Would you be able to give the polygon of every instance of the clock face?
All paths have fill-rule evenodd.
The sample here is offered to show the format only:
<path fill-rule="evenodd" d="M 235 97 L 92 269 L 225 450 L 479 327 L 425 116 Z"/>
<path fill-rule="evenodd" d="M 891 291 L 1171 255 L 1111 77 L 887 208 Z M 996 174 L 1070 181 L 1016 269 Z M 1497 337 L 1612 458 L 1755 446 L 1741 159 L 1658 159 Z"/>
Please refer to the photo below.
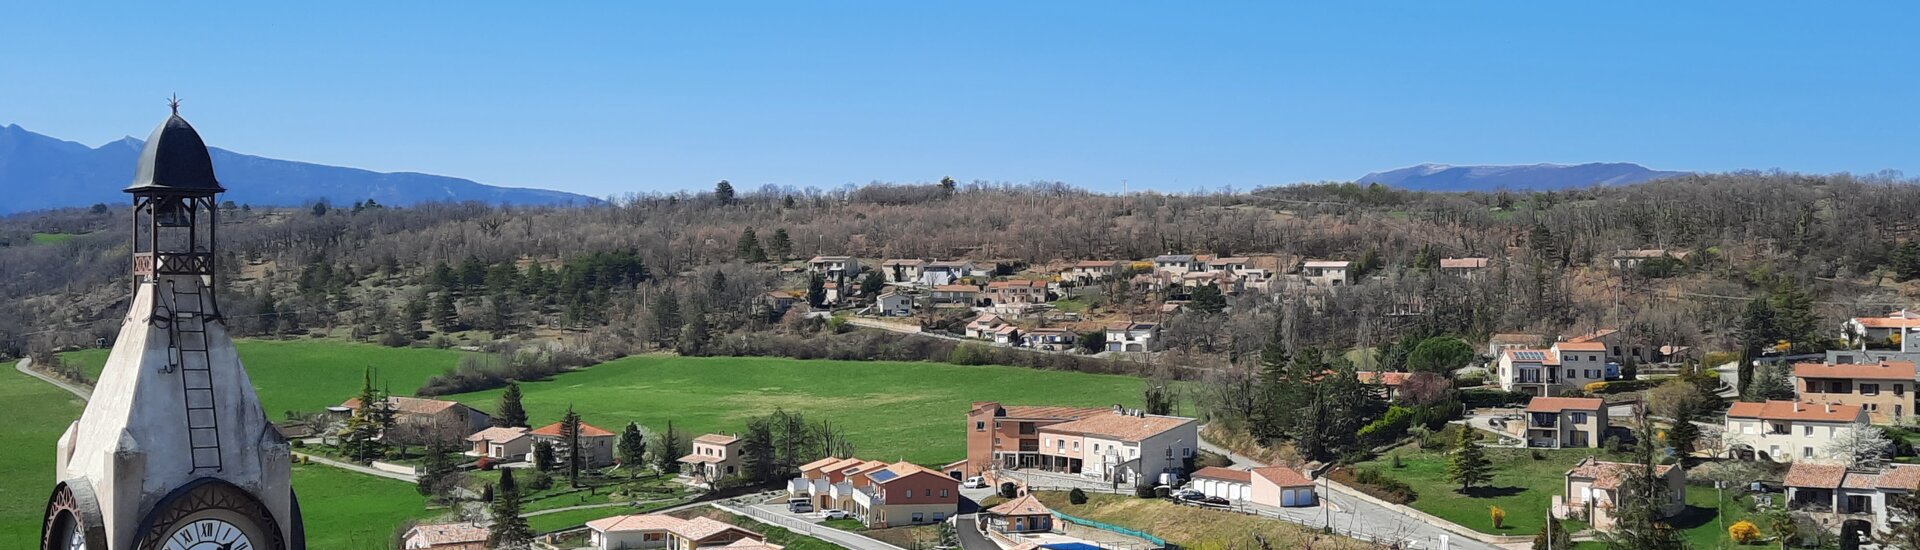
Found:
<path fill-rule="evenodd" d="M 243 529 L 222 519 L 207 518 L 195 520 L 182 526 L 170 534 L 166 539 L 163 550 L 254 550 L 252 542 Z"/>

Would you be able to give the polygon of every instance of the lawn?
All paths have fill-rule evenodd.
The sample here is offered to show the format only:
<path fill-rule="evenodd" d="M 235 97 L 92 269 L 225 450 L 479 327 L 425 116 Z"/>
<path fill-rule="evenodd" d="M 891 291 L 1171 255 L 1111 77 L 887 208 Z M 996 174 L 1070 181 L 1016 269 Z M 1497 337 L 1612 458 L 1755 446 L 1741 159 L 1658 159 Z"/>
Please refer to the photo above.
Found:
<path fill-rule="evenodd" d="M 1531 535 L 1540 530 L 1553 496 L 1561 494 L 1565 474 L 1577 462 L 1593 454 L 1590 449 L 1538 450 L 1546 459 L 1534 460 L 1529 449 L 1487 448 L 1487 455 L 1495 466 L 1492 483 L 1460 493 L 1459 484 L 1446 480 L 1449 458 L 1445 453 L 1421 450 L 1410 445 L 1391 451 L 1400 455 L 1404 468 L 1392 468 L 1388 456 L 1355 465 L 1355 468 L 1375 468 L 1413 487 L 1418 496 L 1409 506 L 1481 532 L 1505 535 Z M 1507 515 L 1501 529 L 1493 528 L 1489 512 L 1491 505 L 1505 509 Z"/>
<path fill-rule="evenodd" d="M 422 348 L 395 348 L 330 340 L 294 340 L 284 341 L 242 339 L 235 343 L 269 418 L 279 419 L 285 411 L 315 411 L 338 404 L 356 395 L 362 385 L 365 368 L 375 368 L 376 382 L 400 395 L 411 395 L 430 377 L 454 368 L 465 352 Z M 62 360 L 78 368 L 91 378 L 97 378 L 110 350 L 91 349 L 61 354 Z M 481 410 L 492 411 L 491 404 Z"/>
<path fill-rule="evenodd" d="M 537 534 L 579 527 L 590 521 L 603 518 L 621 515 L 650 513 L 657 510 L 677 505 L 677 501 L 644 505 L 639 507 L 627 506 L 614 506 L 557 512 L 526 517 L 530 526 Z"/>
<path fill-rule="evenodd" d="M 9 363 L 6 370 L 0 373 L 0 401 L 8 405 L 7 421 L 0 426 L 0 463 L 6 466 L 0 469 L 0 548 L 31 548 L 38 546 L 41 515 L 56 480 L 54 465 L 56 441 L 69 423 L 78 417 L 84 405 L 81 400 L 58 388 L 14 371 Z"/>
<path fill-rule="evenodd" d="M 55 477 L 53 460 L 56 439 L 70 422 L 78 418 L 84 403 L 50 384 L 10 371 L 0 374 L 0 399 L 12 408 L 0 432 L 0 462 L 8 466 L 0 471 L 0 548 L 29 548 L 37 545 L 45 497 L 52 489 Z M 403 520 L 430 515 L 414 488 L 407 484 L 314 465 L 295 467 L 294 483 L 300 493 L 312 549 L 383 547 L 393 528 Z"/>
<path fill-rule="evenodd" d="M 696 358 L 652 355 L 624 358 L 538 382 L 522 384 L 525 406 L 535 426 L 557 420 L 572 405 L 587 423 L 618 432 L 629 421 L 639 421 L 657 435 L 670 419 L 683 434 L 742 432 L 747 418 L 768 413 L 777 407 L 804 412 L 811 421 L 827 420 L 850 436 L 859 454 L 892 460 L 903 459 L 926 465 L 940 465 L 964 457 L 964 416 L 973 401 L 997 401 L 1010 404 L 1045 404 L 1099 407 L 1119 403 L 1137 407 L 1144 382 L 1132 377 L 992 366 L 971 366 L 910 362 L 864 362 L 767 358 Z M 483 411 L 497 408 L 499 390 L 451 396 Z"/>
<path fill-rule="evenodd" d="M 1682 530 L 1685 538 L 1693 550 L 1733 549 L 1742 548 L 1768 548 L 1769 546 L 1743 546 L 1735 544 L 1726 535 L 1725 527 L 1747 518 L 1751 513 L 1748 506 L 1731 493 L 1727 494 L 1724 506 L 1717 503 L 1716 491 L 1709 487 L 1689 486 L 1687 497 L 1688 508 L 1679 515 L 1669 520 L 1670 524 Z M 1573 550 L 1605 550 L 1605 545 L 1597 541 L 1575 543 Z M 1718 505 L 1720 513 L 1714 512 Z"/>
<path fill-rule="evenodd" d="M 1140 499 L 1122 495 L 1090 494 L 1086 503 L 1077 505 L 1069 503 L 1066 492 L 1038 492 L 1039 499 L 1053 510 L 1081 518 L 1108 523 L 1152 534 L 1185 548 L 1204 549 L 1247 548 L 1256 535 L 1265 535 L 1273 548 L 1304 548 L 1313 537 L 1321 538 L 1311 546 L 1317 550 L 1364 549 L 1370 546 L 1354 539 L 1316 534 L 1313 530 L 1297 524 L 1233 512 L 1178 505 L 1159 499 Z"/>
<path fill-rule="evenodd" d="M 703 506 L 674 512 L 669 514 L 686 519 L 703 516 L 760 533 L 765 537 L 766 541 L 784 546 L 788 550 L 843 550 L 843 547 L 812 537 L 795 533 L 787 529 L 763 523 L 744 516 L 737 515 L 709 506 Z"/>
<path fill-rule="evenodd" d="M 54 245 L 63 244 L 70 241 L 81 234 L 65 233 L 34 233 L 32 236 L 32 243 L 42 245 Z"/>
<path fill-rule="evenodd" d="M 301 499 L 309 549 L 384 548 L 396 527 L 408 519 L 431 518 L 448 510 L 429 510 L 424 507 L 424 501 L 411 484 L 318 465 L 301 465 L 294 468 L 293 483 Z"/>

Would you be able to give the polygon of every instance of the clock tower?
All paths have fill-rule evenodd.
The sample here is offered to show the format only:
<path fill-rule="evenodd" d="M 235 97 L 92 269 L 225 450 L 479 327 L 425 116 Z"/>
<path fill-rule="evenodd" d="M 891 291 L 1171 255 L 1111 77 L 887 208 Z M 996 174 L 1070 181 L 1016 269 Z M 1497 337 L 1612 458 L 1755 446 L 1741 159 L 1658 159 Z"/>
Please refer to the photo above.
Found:
<path fill-rule="evenodd" d="M 131 305 L 85 411 L 58 440 L 56 482 L 43 523 L 42 550 L 305 550 L 304 533 L 297 499 L 292 488 L 289 445 L 270 424 L 228 334 L 217 299 L 217 195 L 225 190 L 215 177 L 208 150 L 194 128 L 179 116 L 177 99 L 172 114 L 147 139 L 133 183 L 124 190 L 132 196 L 131 251 Z"/>

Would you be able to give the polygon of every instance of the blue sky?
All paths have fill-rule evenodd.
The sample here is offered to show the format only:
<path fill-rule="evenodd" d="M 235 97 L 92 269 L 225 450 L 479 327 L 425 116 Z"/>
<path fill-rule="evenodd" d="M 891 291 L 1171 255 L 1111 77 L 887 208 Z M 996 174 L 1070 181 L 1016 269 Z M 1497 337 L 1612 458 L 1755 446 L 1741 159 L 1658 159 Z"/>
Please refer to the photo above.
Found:
<path fill-rule="evenodd" d="M 1668 170 L 1914 171 L 1920 140 L 1920 39 L 1912 27 L 1920 8 L 1894 3 L 1375 2 L 1315 5 L 1110 2 L 736 2 L 584 4 L 332 3 L 70 5 L 61 2 L 8 5 L 0 19 L 0 121 L 94 146 L 126 135 L 143 136 L 165 116 L 164 96 L 178 92 L 185 113 L 214 145 L 252 154 L 374 169 L 452 174 L 494 184 L 553 188 L 592 194 L 707 188 L 721 178 L 747 189 L 766 184 L 827 187 L 872 181 L 1057 180 L 1095 189 L 1144 188 L 1180 191 L 1355 178 L 1367 172 L 1426 162 L 1457 164 L 1628 161 Z"/>

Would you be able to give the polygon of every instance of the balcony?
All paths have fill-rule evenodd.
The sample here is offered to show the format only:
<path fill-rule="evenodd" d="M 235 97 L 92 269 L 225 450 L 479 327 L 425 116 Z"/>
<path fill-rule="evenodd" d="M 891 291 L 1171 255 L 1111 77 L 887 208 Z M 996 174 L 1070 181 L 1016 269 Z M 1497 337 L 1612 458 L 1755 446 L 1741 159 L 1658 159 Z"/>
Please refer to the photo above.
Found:
<path fill-rule="evenodd" d="M 1532 413 L 1528 422 L 1529 428 L 1542 429 L 1554 429 L 1558 427 L 1558 415 L 1554 414 Z"/>

